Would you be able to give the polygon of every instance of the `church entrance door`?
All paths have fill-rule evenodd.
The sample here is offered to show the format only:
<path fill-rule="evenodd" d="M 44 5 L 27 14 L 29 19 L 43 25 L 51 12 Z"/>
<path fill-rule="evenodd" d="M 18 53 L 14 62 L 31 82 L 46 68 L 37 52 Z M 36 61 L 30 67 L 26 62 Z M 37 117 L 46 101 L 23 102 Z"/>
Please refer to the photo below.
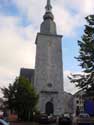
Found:
<path fill-rule="evenodd" d="M 46 109 L 46 114 L 49 115 L 54 113 L 54 108 L 53 103 L 49 102 L 46 103 L 46 107 L 45 111 Z"/>

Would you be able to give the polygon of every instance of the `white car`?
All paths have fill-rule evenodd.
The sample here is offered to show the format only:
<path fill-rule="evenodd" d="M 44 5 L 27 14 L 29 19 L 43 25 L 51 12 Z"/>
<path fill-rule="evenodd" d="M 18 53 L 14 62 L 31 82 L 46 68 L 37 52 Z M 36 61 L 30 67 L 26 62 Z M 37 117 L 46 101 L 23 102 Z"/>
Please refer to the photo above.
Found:
<path fill-rule="evenodd" d="M 87 113 L 80 113 L 79 116 L 81 118 L 90 118 L 89 114 Z"/>
<path fill-rule="evenodd" d="M 77 122 L 78 124 L 82 123 L 86 123 L 90 124 L 91 122 L 91 120 L 89 114 L 85 113 L 80 113 L 77 119 Z"/>
<path fill-rule="evenodd" d="M 0 119 L 0 125 L 8 125 L 10 124 L 2 119 Z"/>
<path fill-rule="evenodd" d="M 68 113 L 64 113 L 64 117 L 70 118 L 70 114 Z"/>

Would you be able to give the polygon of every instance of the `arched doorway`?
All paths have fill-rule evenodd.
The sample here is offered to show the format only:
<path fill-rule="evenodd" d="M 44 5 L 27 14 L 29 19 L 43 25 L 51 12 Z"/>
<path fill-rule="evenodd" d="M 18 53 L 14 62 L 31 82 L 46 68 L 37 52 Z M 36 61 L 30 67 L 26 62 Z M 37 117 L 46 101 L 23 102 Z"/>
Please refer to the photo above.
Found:
<path fill-rule="evenodd" d="M 47 115 L 53 114 L 54 112 L 54 107 L 52 102 L 47 102 L 46 105 L 45 110 Z"/>

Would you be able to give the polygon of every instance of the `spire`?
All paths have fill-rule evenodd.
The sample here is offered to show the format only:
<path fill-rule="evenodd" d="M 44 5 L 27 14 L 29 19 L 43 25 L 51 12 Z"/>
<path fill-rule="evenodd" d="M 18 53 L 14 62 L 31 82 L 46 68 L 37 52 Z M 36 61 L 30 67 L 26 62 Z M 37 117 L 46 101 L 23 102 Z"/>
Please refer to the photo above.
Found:
<path fill-rule="evenodd" d="M 45 8 L 46 8 L 46 12 L 51 12 L 52 7 L 50 1 L 51 0 L 47 0 L 47 4 Z"/>
<path fill-rule="evenodd" d="M 51 5 L 51 1 L 49 0 L 47 0 L 47 4 L 45 8 L 46 10 L 45 14 L 43 18 L 45 19 L 43 20 L 49 19 L 53 20 L 54 18 L 54 17 L 51 11 L 52 7 Z"/>
<path fill-rule="evenodd" d="M 53 22 L 54 18 L 54 17 L 51 10 L 52 10 L 51 1 L 52 0 L 47 0 L 47 4 L 45 8 L 46 10 L 46 11 L 43 17 L 44 20 L 41 25 L 40 32 L 43 33 L 52 34 L 56 34 L 56 25 L 54 21 Z"/>

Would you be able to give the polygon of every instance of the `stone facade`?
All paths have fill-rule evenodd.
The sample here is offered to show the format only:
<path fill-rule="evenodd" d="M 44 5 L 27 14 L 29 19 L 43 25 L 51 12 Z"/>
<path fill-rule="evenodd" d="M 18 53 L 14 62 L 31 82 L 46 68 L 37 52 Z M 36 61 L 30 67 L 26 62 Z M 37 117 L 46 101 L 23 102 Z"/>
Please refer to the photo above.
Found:
<path fill-rule="evenodd" d="M 39 92 L 41 90 L 53 91 L 57 91 L 57 90 L 61 92 L 63 91 L 63 82 L 62 65 L 62 55 L 61 42 L 61 38 L 63 37 L 54 35 L 41 34 L 39 33 L 37 37 L 37 41 L 36 39 L 37 45 L 36 59 L 35 74 L 35 86 Z M 51 84 L 51 87 L 49 87 L 50 85 L 48 84 Z"/>
<path fill-rule="evenodd" d="M 61 40 L 62 36 L 57 35 L 47 34 L 38 33 L 36 41 L 37 47 L 36 58 L 35 75 L 35 79 L 34 84 L 36 89 L 39 94 L 39 108 L 41 112 L 45 112 L 45 107 L 46 103 L 51 101 L 53 104 L 54 108 L 54 112 L 55 114 L 59 114 L 64 112 L 63 103 L 64 105 L 63 98 L 63 81 L 62 64 L 62 55 Z"/>
<path fill-rule="evenodd" d="M 39 95 L 39 101 L 38 108 L 40 111 L 41 112 L 49 114 L 56 114 L 58 115 L 64 113 L 64 107 L 63 92 L 64 94 L 63 85 L 63 75 L 62 58 L 62 45 L 61 40 L 62 42 L 62 37 L 61 35 L 57 35 L 56 29 L 56 25 L 54 21 L 54 17 L 51 11 L 52 7 L 51 8 L 50 0 L 47 0 L 46 11 L 44 16 L 43 17 L 44 20 L 43 21 L 40 28 L 40 33 L 37 34 L 36 43 L 36 56 L 35 73 L 34 86 Z"/>
<path fill-rule="evenodd" d="M 72 94 L 66 92 L 62 93 L 64 94 L 64 111 L 65 113 L 69 113 L 72 114 L 74 110 L 74 98 Z"/>

